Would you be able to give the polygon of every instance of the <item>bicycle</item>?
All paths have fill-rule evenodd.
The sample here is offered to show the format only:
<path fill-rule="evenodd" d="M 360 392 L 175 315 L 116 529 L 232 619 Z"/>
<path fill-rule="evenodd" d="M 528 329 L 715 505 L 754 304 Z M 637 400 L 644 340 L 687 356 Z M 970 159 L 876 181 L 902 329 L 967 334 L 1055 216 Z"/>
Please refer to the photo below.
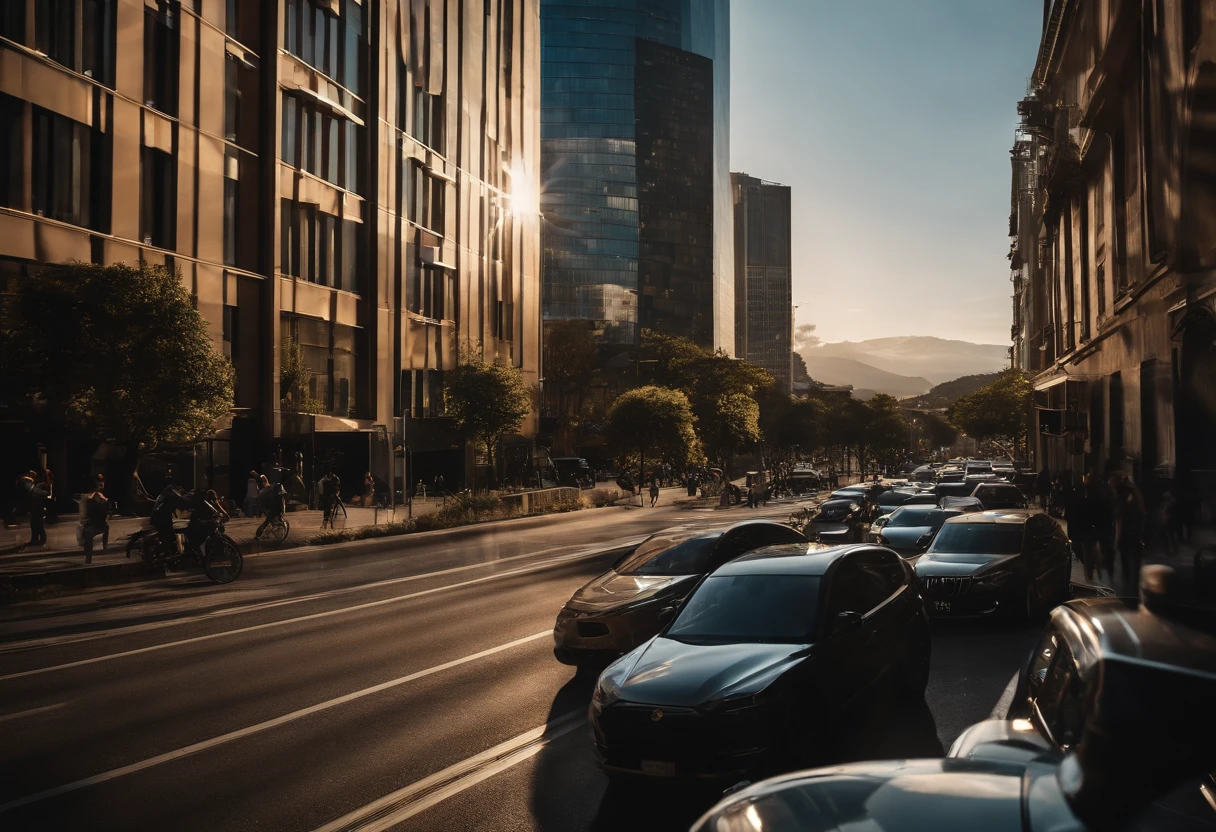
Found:
<path fill-rule="evenodd" d="M 336 516 L 340 510 L 344 522 L 348 517 L 345 505 L 340 497 L 335 497 L 334 502 L 325 509 L 321 526 L 322 529 L 329 528 L 331 529 L 336 528 L 335 523 Z"/>
<path fill-rule="evenodd" d="M 290 530 L 290 525 L 283 515 L 279 514 L 269 523 L 263 533 L 263 537 L 258 539 L 267 539 L 272 543 L 276 545 L 280 545 L 284 542 L 288 535 Z"/>

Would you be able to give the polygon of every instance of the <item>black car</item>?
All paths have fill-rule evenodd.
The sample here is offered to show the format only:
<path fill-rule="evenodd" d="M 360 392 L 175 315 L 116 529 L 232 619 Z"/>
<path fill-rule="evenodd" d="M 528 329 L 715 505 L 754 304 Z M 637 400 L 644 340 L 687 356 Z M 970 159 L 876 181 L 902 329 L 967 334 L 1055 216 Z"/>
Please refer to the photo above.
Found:
<path fill-rule="evenodd" d="M 1071 554 L 1067 536 L 1059 524 L 1048 515 L 1021 510 L 967 513 L 948 520 L 937 534 L 927 552 L 916 564 L 916 572 L 930 615 L 984 615 L 1005 613 L 1033 620 L 1043 611 L 1069 597 L 1071 578 Z"/>
<path fill-rule="evenodd" d="M 938 507 L 944 509 L 952 509 L 961 512 L 974 512 L 986 510 L 982 502 L 973 497 L 956 497 L 948 496 L 939 498 Z"/>
<path fill-rule="evenodd" d="M 1009 483 L 983 483 L 976 486 L 971 495 L 979 500 L 987 510 L 1021 508 L 1026 508 L 1028 504 L 1026 497 L 1018 487 Z"/>
<path fill-rule="evenodd" d="M 876 542 L 893 550 L 903 558 L 913 558 L 925 552 L 940 529 L 947 520 L 962 513 L 956 510 L 945 510 L 933 505 L 906 505 L 897 509 L 887 517 L 878 530 Z"/>
<path fill-rule="evenodd" d="M 1107 829 L 1184 832 L 1212 828 L 1206 793 L 1216 747 L 1216 725 L 1210 717 L 1210 703 L 1216 700 L 1216 641 L 1209 627 L 1196 628 L 1165 609 L 1155 609 L 1146 594 L 1147 610 L 1121 599 L 1096 599 L 1059 606 L 1029 666 L 1038 684 L 1029 718 L 984 721 L 960 735 L 945 759 L 868 762 L 800 772 L 751 785 L 724 798 L 695 824 L 692 832 L 804 832 L 808 830 L 866 829 L 886 832 L 1000 830 L 1027 832 L 1082 832 Z M 1164 567 L 1145 567 L 1148 582 Z"/>
<path fill-rule="evenodd" d="M 936 488 L 936 493 L 939 499 L 946 497 L 970 497 L 976 488 L 975 484 L 964 483 L 961 479 L 956 482 L 939 482 Z"/>
<path fill-rule="evenodd" d="M 886 548 L 862 545 L 814 551 L 805 545 L 767 548 L 736 559 L 707 576 L 683 604 L 676 618 L 654 639 L 617 661 L 600 676 L 590 709 L 597 761 L 611 778 L 637 776 L 738 779 L 756 771 L 765 772 L 797 763 L 815 748 L 815 736 L 864 691 L 885 679 L 912 698 L 924 695 L 931 651 L 928 625 L 911 569 Z"/>
<path fill-rule="evenodd" d="M 851 499 L 832 499 L 821 504 L 806 529 L 807 537 L 823 543 L 836 543 L 859 542 L 863 539 L 865 524 L 867 520 L 867 510 L 864 503 Z"/>
<path fill-rule="evenodd" d="M 675 529 L 654 534 L 607 571 L 578 590 L 558 614 L 554 629 L 554 655 L 561 663 L 578 666 L 600 667 L 652 637 L 660 629 L 674 610 L 672 605 L 687 596 L 701 576 L 743 553 L 773 544 L 806 542 L 804 535 L 786 525 L 764 520 L 743 522 L 724 530 L 698 531 Z"/>

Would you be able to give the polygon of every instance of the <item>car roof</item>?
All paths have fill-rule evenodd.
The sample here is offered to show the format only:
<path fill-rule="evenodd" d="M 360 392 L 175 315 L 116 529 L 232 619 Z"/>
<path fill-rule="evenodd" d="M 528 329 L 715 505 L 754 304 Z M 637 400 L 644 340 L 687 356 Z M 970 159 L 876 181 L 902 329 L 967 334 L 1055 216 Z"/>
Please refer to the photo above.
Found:
<path fill-rule="evenodd" d="M 1216 636 L 1170 618 L 1151 612 L 1133 598 L 1099 597 L 1068 601 L 1052 613 L 1053 627 L 1063 634 L 1082 673 L 1086 674 L 1103 662 L 1116 661 L 1138 666 L 1148 672 L 1202 674 L 1216 684 Z"/>
<path fill-rule="evenodd" d="M 1031 517 L 1041 513 L 1026 509 L 1011 509 L 1009 510 L 996 510 L 967 513 L 949 519 L 947 523 L 953 524 L 964 523 L 977 523 L 994 524 L 998 523 L 1017 524 L 1025 524 Z"/>
<path fill-rule="evenodd" d="M 725 564 L 714 572 L 713 576 L 733 576 L 766 574 L 823 576 L 836 561 L 851 551 L 877 548 L 872 545 L 857 545 L 826 546 L 814 543 L 796 543 L 766 546 L 743 555 Z"/>
<path fill-rule="evenodd" d="M 737 530 L 752 527 L 763 527 L 768 528 L 778 526 L 787 529 L 792 528 L 786 524 L 767 519 L 750 519 L 733 524 L 724 531 L 719 533 L 731 532 Z"/>
<path fill-rule="evenodd" d="M 845 504 L 854 504 L 858 501 L 850 497 L 842 497 L 840 498 L 829 499 L 820 504 L 821 508 L 828 505 Z"/>

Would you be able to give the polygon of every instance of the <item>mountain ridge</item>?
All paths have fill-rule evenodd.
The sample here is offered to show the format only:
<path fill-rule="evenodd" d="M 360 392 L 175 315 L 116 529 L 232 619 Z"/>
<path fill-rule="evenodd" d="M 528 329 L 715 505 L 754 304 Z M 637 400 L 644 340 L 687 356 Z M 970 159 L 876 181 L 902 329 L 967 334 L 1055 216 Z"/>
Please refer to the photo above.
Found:
<path fill-rule="evenodd" d="M 802 349 L 800 354 L 810 362 L 811 357 L 848 359 L 878 370 L 907 378 L 927 380 L 933 386 L 965 376 L 985 374 L 1001 370 L 1008 366 L 1008 346 L 997 344 L 982 344 L 954 339 L 945 339 L 932 336 L 891 336 L 859 341 L 830 342 Z"/>

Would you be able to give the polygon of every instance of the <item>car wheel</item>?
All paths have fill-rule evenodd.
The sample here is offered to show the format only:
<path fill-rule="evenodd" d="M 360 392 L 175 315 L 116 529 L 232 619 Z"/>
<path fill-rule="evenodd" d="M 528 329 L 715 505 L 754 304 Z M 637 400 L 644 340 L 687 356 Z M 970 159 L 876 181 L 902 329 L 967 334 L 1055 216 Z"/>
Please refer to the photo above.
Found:
<path fill-rule="evenodd" d="M 897 671 L 897 686 L 902 697 L 913 700 L 923 698 L 928 683 L 931 661 L 931 637 L 927 626 L 923 621 L 915 624 L 907 648 L 902 655 Z"/>

